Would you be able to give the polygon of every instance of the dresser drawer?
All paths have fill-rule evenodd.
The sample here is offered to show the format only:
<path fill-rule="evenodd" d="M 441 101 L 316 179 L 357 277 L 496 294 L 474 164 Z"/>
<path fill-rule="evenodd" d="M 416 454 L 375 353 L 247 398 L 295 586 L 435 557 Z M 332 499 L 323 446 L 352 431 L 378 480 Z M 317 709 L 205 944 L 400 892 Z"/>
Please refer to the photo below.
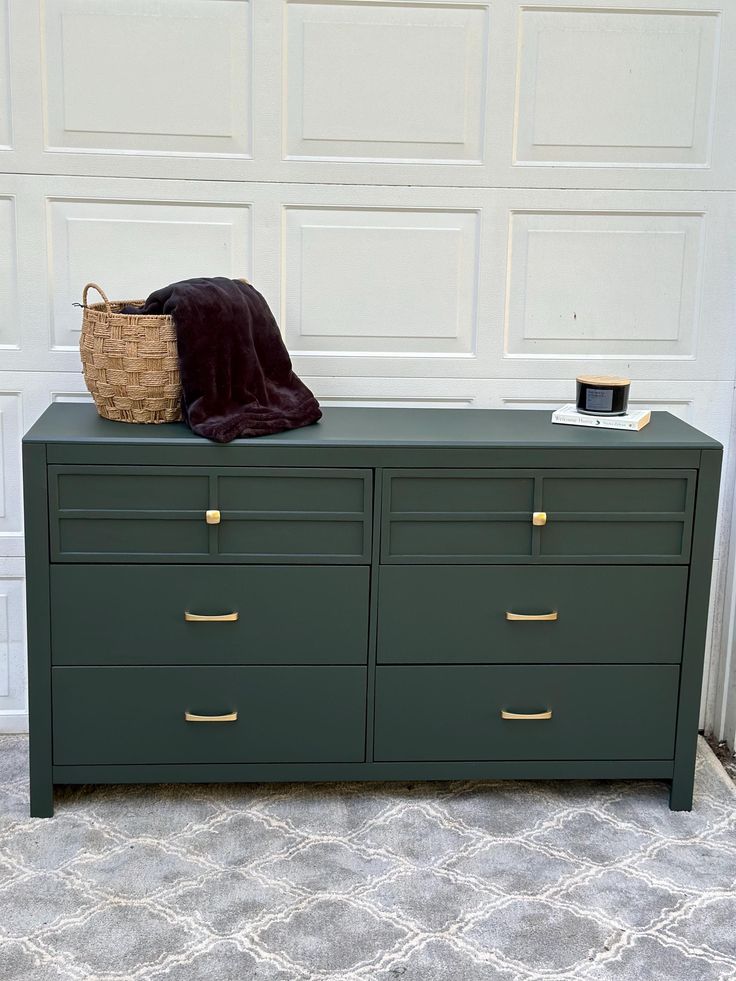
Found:
<path fill-rule="evenodd" d="M 367 567 L 302 566 L 88 565 L 57 565 L 51 567 L 52 661 L 57 665 L 210 664 L 365 664 L 367 653 L 369 571 Z M 190 619 L 194 617 L 230 617 L 226 619 Z"/>
<path fill-rule="evenodd" d="M 372 474 L 371 470 L 322 468 L 220 468 L 50 466 L 49 471 L 51 561 L 164 562 L 168 561 L 338 563 L 367 564 L 370 560 L 372 501 Z"/>
<path fill-rule="evenodd" d="M 610 662 L 678 663 L 682 654 L 684 613 L 687 588 L 687 568 L 683 566 L 388 566 L 380 568 L 379 591 L 378 662 L 430 663 L 559 662 L 601 663 Z"/>
<path fill-rule="evenodd" d="M 390 564 L 413 563 L 568 563 L 686 563 L 689 557 L 696 470 L 419 470 L 384 470 L 382 506 L 382 562 Z"/>
<path fill-rule="evenodd" d="M 382 562 L 460 561 L 474 562 L 497 561 L 510 556 L 526 559 L 532 554 L 533 528 L 531 521 L 534 503 L 535 480 L 533 471 L 509 470 L 412 470 L 384 470 L 383 483 Z"/>
<path fill-rule="evenodd" d="M 549 760 L 659 760 L 673 757 L 679 674 L 677 665 L 530 665 L 396 666 L 378 667 L 376 681 L 374 757 L 376 761 Z M 549 719 L 504 719 L 501 711 L 519 714 L 553 713 Z"/>
<path fill-rule="evenodd" d="M 252 468 L 247 470 L 218 471 L 217 480 L 217 505 L 223 518 L 215 530 L 218 556 L 234 561 L 327 561 L 370 562 L 372 471 L 301 468 Z"/>
<path fill-rule="evenodd" d="M 591 471 L 545 471 L 541 477 L 541 509 L 547 514 L 547 522 L 539 531 L 539 551 L 541 557 L 553 560 L 592 559 L 597 562 L 618 561 L 688 562 L 690 552 L 690 541 L 697 472 L 692 470 L 632 471 L 603 470 Z"/>
<path fill-rule="evenodd" d="M 91 764 L 345 762 L 364 760 L 366 668 L 354 666 L 328 667 L 212 667 L 192 666 L 184 667 L 57 667 L 52 670 L 54 759 L 56 765 Z M 186 721 L 185 712 L 200 716 L 238 715 L 233 721 Z"/>
<path fill-rule="evenodd" d="M 138 560 L 161 561 L 162 556 L 181 557 L 206 557 L 209 552 L 209 533 L 204 514 L 209 507 L 209 480 L 206 472 L 195 468 L 133 467 L 79 467 L 49 466 L 49 507 L 51 560 L 79 561 L 112 556 L 119 560 L 133 556 Z"/>

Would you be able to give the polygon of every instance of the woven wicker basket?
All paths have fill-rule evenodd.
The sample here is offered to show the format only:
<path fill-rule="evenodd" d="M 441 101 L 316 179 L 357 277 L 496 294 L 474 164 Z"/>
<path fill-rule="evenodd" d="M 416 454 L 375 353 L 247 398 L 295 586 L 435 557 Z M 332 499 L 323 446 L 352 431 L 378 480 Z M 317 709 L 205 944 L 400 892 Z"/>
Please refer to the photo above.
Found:
<path fill-rule="evenodd" d="M 171 316 L 149 316 L 119 313 L 122 307 L 132 304 L 143 306 L 144 300 L 110 302 L 102 289 L 92 282 L 84 287 L 82 300 L 83 314 L 80 350 L 85 381 L 101 417 L 117 421 L 144 423 L 161 423 L 181 420 L 181 387 L 174 325 Z M 87 295 L 91 287 L 99 293 L 104 302 L 87 306 Z"/>

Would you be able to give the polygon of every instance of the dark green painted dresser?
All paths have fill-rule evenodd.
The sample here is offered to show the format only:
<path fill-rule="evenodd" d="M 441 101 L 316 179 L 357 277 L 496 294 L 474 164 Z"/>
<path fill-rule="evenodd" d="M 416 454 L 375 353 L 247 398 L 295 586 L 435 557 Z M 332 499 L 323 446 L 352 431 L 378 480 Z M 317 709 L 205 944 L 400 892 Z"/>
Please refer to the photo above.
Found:
<path fill-rule="evenodd" d="M 143 426 L 102 421 L 90 404 L 53 404 L 24 438 L 31 741 L 31 813 L 51 816 L 54 784 L 121 782 L 498 778 L 662 778 L 671 781 L 671 807 L 690 809 L 722 446 L 665 412 L 640 433 L 552 426 L 548 412 L 491 410 L 328 409 L 321 424 L 275 436 L 220 446 L 198 438 L 181 425 Z"/>

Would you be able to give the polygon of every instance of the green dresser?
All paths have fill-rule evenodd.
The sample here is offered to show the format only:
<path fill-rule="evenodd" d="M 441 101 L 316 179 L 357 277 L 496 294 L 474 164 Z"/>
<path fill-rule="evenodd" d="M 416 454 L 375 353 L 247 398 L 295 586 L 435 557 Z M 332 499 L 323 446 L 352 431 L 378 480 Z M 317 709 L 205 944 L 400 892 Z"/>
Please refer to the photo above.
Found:
<path fill-rule="evenodd" d="M 271 437 L 217 445 L 196 437 L 182 425 L 146 426 L 108 422 L 88 404 L 53 404 L 27 434 L 23 446 L 27 561 L 32 815 L 51 816 L 54 784 L 150 782 L 535 778 L 661 778 L 671 782 L 670 807 L 690 809 L 722 448 L 717 442 L 664 412 L 640 433 L 552 426 L 549 412 L 496 410 L 328 409 L 321 424 Z"/>

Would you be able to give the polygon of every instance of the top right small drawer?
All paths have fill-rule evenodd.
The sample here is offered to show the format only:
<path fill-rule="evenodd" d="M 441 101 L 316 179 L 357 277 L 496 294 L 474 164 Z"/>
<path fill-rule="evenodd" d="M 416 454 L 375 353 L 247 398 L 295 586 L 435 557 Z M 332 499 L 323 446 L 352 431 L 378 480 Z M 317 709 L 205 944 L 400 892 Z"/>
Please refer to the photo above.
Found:
<path fill-rule="evenodd" d="M 546 525 L 539 530 L 540 556 L 565 557 L 583 557 L 587 560 L 604 557 L 605 561 L 620 560 L 688 562 L 697 470 L 642 471 L 628 472 L 611 471 L 552 471 L 541 474 L 542 508 L 547 516 Z"/>
<path fill-rule="evenodd" d="M 384 470 L 382 525 L 382 562 L 387 563 L 494 563 L 498 562 L 555 563 L 688 563 L 689 557 L 697 471 L 668 469 L 615 470 L 595 469 L 495 470 L 491 469 L 459 470 Z"/>

